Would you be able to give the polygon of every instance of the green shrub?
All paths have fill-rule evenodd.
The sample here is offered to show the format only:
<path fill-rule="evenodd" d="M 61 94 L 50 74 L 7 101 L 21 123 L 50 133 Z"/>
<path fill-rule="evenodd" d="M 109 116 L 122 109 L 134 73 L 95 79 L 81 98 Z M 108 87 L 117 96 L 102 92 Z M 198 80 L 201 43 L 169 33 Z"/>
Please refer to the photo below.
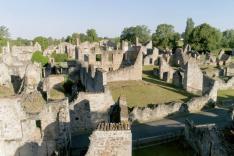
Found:
<path fill-rule="evenodd" d="M 67 54 L 57 54 L 54 52 L 53 54 L 52 52 L 51 58 L 52 56 L 55 60 L 55 62 L 65 62 L 69 59 L 68 58 Z"/>
<path fill-rule="evenodd" d="M 49 57 L 43 56 L 42 52 L 38 51 L 37 50 L 34 54 L 33 52 L 32 59 L 31 58 L 32 62 L 37 62 L 42 64 L 42 66 L 43 66 L 48 63 L 49 59 L 47 58 Z"/>

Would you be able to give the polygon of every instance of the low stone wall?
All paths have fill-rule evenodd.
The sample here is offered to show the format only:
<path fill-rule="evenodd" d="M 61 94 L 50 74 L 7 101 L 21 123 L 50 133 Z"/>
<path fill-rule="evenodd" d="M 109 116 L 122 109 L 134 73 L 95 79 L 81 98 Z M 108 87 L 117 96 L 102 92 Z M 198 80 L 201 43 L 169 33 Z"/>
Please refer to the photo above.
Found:
<path fill-rule="evenodd" d="M 93 133 L 90 137 L 90 145 L 87 153 L 86 156 L 131 156 L 132 154 L 132 135 L 129 126 L 126 127 L 123 123 L 120 124 L 116 123 L 118 124 L 107 123 L 100 129 L 101 127 L 95 131 Z"/>
<path fill-rule="evenodd" d="M 187 102 L 185 103 L 177 103 L 161 104 L 151 105 L 144 107 L 135 107 L 129 116 L 131 122 L 132 121 L 143 122 L 147 122 L 156 120 L 161 119 L 173 114 L 178 113 L 186 113 L 190 112 L 190 113 L 199 111 L 208 103 L 209 103 L 211 98 L 208 96 L 204 96 L 202 97 L 197 97 L 193 98 Z"/>
<path fill-rule="evenodd" d="M 130 121 L 145 122 L 151 121 L 155 120 L 160 119 L 167 116 L 171 114 L 179 111 L 182 105 L 182 103 L 171 103 L 169 104 L 160 104 L 154 105 L 150 107 L 135 107 L 131 113 L 129 115 Z"/>

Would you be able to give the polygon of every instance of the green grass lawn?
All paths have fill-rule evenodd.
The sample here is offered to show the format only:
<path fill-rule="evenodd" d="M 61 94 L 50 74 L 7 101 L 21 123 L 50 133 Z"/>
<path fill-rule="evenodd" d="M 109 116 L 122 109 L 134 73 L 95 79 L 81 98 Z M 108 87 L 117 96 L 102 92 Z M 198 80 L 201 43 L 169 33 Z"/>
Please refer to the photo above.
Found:
<path fill-rule="evenodd" d="M 220 101 L 234 99 L 234 90 L 230 89 L 228 90 L 219 90 L 218 93 L 218 101 Z"/>
<path fill-rule="evenodd" d="M 177 88 L 176 88 L 170 84 L 160 80 L 152 74 L 152 69 L 158 67 L 152 66 L 144 66 L 143 71 L 143 80 L 141 81 L 123 81 L 110 83 L 108 84 L 113 96 L 114 100 L 117 100 L 120 95 L 126 96 L 127 102 L 129 107 L 138 106 L 144 106 L 148 104 L 155 104 L 166 103 L 174 101 L 186 101 L 192 97 L 194 95 L 192 95 L 181 89 Z"/>

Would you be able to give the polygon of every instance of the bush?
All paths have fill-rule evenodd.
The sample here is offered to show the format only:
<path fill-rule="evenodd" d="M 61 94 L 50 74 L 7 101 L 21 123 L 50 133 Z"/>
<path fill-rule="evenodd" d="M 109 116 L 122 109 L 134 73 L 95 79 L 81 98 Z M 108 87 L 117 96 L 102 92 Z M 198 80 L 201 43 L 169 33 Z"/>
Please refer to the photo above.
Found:
<path fill-rule="evenodd" d="M 48 57 L 44 56 L 43 56 L 42 52 L 38 51 L 37 50 L 34 54 L 33 52 L 32 59 L 31 58 L 32 62 L 37 62 L 42 64 L 42 66 L 46 65 L 48 62 L 49 61 Z"/>
<path fill-rule="evenodd" d="M 55 62 L 65 62 L 69 59 L 68 58 L 67 54 L 57 54 L 54 52 L 53 54 L 52 52 L 51 58 L 52 56 L 55 60 Z"/>

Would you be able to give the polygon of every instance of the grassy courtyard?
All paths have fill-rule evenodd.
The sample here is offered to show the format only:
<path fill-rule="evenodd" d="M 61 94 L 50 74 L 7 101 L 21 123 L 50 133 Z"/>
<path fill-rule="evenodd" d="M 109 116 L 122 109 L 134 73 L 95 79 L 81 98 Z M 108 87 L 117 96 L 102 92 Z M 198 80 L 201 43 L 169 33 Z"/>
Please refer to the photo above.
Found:
<path fill-rule="evenodd" d="M 222 90 L 218 91 L 218 101 L 220 101 L 234 99 L 234 90 L 230 89 L 228 90 Z"/>
<path fill-rule="evenodd" d="M 157 104 L 170 102 L 175 101 L 186 101 L 192 97 L 194 95 L 192 95 L 181 89 L 177 88 L 176 88 L 170 84 L 160 80 L 152 74 L 152 69 L 157 67 L 153 66 L 144 66 L 143 71 L 143 80 L 141 81 L 125 81 L 109 83 L 109 87 L 112 93 L 114 100 L 117 100 L 120 95 L 126 96 L 128 104 L 129 107 L 138 106 L 144 106 L 148 104 Z"/>

